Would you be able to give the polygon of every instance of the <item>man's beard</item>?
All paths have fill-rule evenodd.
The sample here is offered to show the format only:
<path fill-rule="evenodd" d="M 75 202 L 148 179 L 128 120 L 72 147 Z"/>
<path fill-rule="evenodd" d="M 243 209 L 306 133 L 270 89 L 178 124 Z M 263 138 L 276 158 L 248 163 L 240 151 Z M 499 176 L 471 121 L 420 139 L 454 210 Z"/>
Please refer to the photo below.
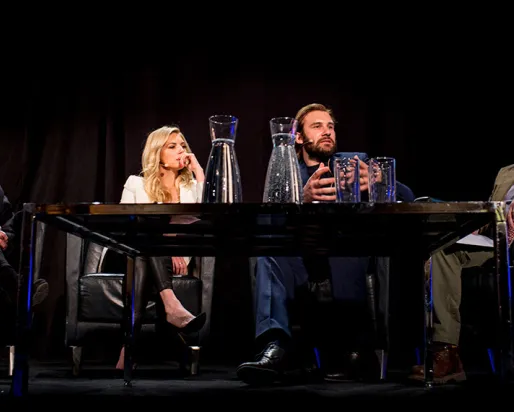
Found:
<path fill-rule="evenodd" d="M 307 144 L 303 146 L 306 153 L 311 160 L 317 160 L 320 162 L 326 162 L 335 153 L 336 149 L 335 143 L 330 149 L 324 149 L 319 145 Z"/>

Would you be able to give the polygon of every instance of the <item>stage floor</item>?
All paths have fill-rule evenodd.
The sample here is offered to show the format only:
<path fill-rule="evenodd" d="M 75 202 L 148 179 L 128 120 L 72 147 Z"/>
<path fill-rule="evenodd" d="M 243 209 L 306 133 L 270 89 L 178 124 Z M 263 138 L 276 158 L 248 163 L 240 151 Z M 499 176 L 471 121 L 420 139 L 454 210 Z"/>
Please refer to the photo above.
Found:
<path fill-rule="evenodd" d="M 45 362 L 41 363 L 33 362 L 28 400 L 34 407 L 59 405 L 60 400 L 84 403 L 101 403 L 112 400 L 130 405 L 145 405 L 153 401 L 173 400 L 173 405 L 178 401 L 182 404 L 192 404 L 196 405 L 220 401 L 226 406 L 251 407 L 278 401 L 285 401 L 289 405 L 301 405 L 305 402 L 312 401 L 323 404 L 331 402 L 371 400 L 401 402 L 413 402 L 424 404 L 431 401 L 461 400 L 466 403 L 481 399 L 485 396 L 497 402 L 501 399 L 511 399 L 514 383 L 498 384 L 488 375 L 468 373 L 468 380 L 463 383 L 446 385 L 428 390 L 422 386 L 414 385 L 407 381 L 405 372 L 389 371 L 388 381 L 377 383 L 339 382 L 323 382 L 303 379 L 264 387 L 251 387 L 237 380 L 233 367 L 205 365 L 200 374 L 194 377 L 184 378 L 179 375 L 177 367 L 172 363 L 157 366 L 145 365 L 136 369 L 132 387 L 124 387 L 122 377 L 108 365 L 86 365 L 80 377 L 72 377 L 69 366 L 62 363 Z M 0 381 L 0 405 L 19 401 L 9 396 L 10 380 L 3 369 Z"/>

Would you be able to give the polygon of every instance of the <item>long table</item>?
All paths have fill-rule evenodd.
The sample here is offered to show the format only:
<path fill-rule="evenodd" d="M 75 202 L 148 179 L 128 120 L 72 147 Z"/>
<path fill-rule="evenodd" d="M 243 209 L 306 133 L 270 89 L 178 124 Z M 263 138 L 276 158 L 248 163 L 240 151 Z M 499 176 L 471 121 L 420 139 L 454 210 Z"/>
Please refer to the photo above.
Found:
<path fill-rule="evenodd" d="M 498 301 L 495 370 L 502 377 L 509 376 L 512 365 L 512 322 L 506 222 L 503 202 L 458 202 L 416 203 L 374 203 L 343 204 L 337 203 L 302 204 L 272 204 L 250 203 L 220 204 L 110 204 L 90 203 L 68 204 L 42 204 L 28 203 L 23 206 L 22 247 L 20 267 L 20 288 L 15 359 L 11 392 L 15 396 L 24 396 L 28 391 L 30 330 L 32 322 L 31 289 L 38 252 L 37 226 L 40 222 L 99 244 L 125 255 L 127 259 L 125 306 L 125 357 L 124 380 L 129 385 L 132 378 L 133 317 L 132 298 L 134 283 L 134 259 L 138 256 L 389 256 L 412 254 L 423 264 L 436 252 L 456 242 L 466 235 L 487 224 L 491 224 L 494 231 L 494 252 Z M 433 327 L 432 283 L 429 275 L 423 282 L 425 337 L 425 385 L 430 388 L 433 383 L 433 361 L 431 352 L 427 350 L 432 341 Z"/>

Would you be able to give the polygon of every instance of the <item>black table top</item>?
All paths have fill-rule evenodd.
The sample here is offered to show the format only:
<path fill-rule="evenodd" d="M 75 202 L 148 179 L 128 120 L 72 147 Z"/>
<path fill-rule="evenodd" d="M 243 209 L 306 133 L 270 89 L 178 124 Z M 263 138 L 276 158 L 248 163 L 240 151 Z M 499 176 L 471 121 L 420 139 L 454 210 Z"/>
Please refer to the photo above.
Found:
<path fill-rule="evenodd" d="M 494 220 L 497 212 L 504 202 L 373 203 L 347 204 L 343 203 L 289 204 L 236 203 L 230 204 L 114 204 L 96 202 L 69 204 L 25 204 L 24 208 L 38 219 L 67 232 L 96 242 L 122 253 L 134 255 L 214 256 L 225 255 L 252 256 L 293 256 L 309 254 L 340 256 L 379 255 L 389 256 L 409 250 L 431 253 L 455 241 Z"/>

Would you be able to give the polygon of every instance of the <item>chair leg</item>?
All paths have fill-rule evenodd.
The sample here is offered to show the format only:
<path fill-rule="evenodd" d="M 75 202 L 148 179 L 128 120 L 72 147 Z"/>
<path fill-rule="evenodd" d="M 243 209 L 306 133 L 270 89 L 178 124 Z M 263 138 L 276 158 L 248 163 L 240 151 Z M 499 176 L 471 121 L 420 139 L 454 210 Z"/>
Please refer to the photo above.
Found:
<path fill-rule="evenodd" d="M 8 372 L 8 376 L 12 376 L 13 375 L 14 365 L 15 351 L 15 347 L 14 345 L 10 345 L 9 347 L 8 345 L 9 351 L 9 355 Z"/>
<path fill-rule="evenodd" d="M 73 376 L 77 376 L 80 374 L 82 363 L 82 349 L 84 349 L 80 346 L 72 346 L 70 347 L 71 351 L 72 371 Z"/>
<path fill-rule="evenodd" d="M 190 367 L 190 375 L 194 376 L 199 374 L 199 364 L 200 350 L 200 346 L 189 346 L 190 362 L 189 361 Z"/>
<path fill-rule="evenodd" d="M 190 376 L 195 376 L 199 374 L 199 366 L 200 346 L 185 345 L 180 361 L 179 366 L 181 375 L 185 377 Z"/>
<path fill-rule="evenodd" d="M 179 367 L 182 375 L 185 376 L 194 376 L 199 374 L 199 366 L 200 346 L 190 345 L 186 340 L 181 334 L 177 334 L 178 337 L 183 345 L 182 355 L 180 359 Z"/>
<path fill-rule="evenodd" d="M 377 356 L 380 367 L 380 373 L 379 378 L 381 381 L 386 379 L 387 371 L 387 361 L 388 355 L 386 350 L 380 349 L 376 349 L 375 352 Z"/>

